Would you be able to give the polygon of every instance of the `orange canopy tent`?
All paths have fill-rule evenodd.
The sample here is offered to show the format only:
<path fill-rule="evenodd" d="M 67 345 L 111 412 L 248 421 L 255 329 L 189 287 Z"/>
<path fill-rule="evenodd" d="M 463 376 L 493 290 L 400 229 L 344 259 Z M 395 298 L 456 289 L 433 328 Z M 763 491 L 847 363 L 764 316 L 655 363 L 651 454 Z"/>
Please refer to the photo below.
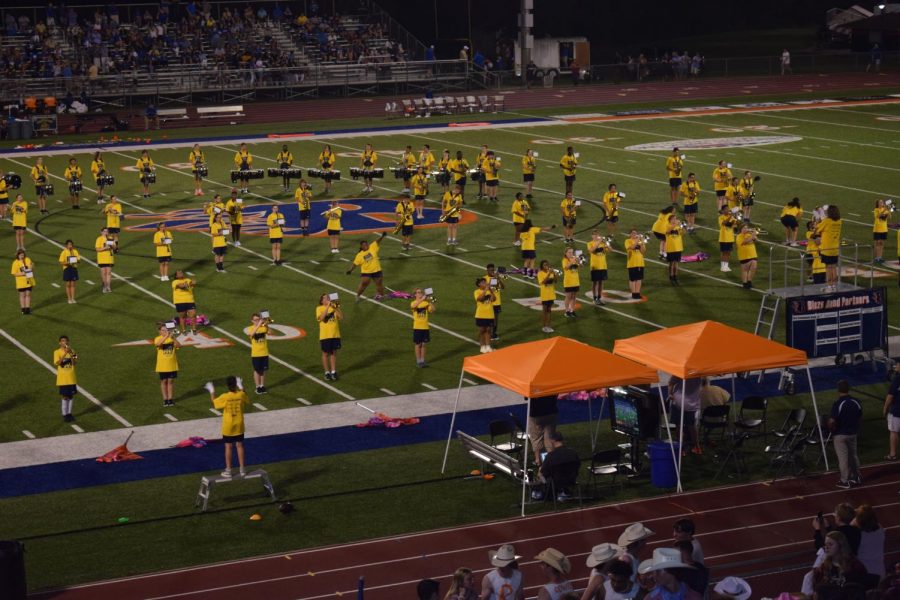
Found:
<path fill-rule="evenodd" d="M 554 337 L 549 339 L 519 344 L 477 356 L 469 356 L 464 359 L 442 467 L 444 473 L 459 405 L 460 392 L 464 374 L 468 373 L 482 378 L 523 396 L 526 400 L 535 397 L 630 384 L 650 384 L 658 381 L 657 370 L 566 337 Z M 528 453 L 526 436 L 523 468 L 527 467 Z M 523 516 L 525 486 L 523 481 Z"/>
<path fill-rule="evenodd" d="M 772 369 L 794 366 L 802 366 L 806 368 L 816 420 L 819 424 L 819 415 L 812 381 L 805 352 L 733 327 L 714 321 L 704 321 L 655 331 L 615 342 L 614 353 L 651 367 L 677 376 L 683 380 L 720 374 Z M 679 458 L 678 463 L 678 489 L 681 490 Z M 678 431 L 683 439 L 683 412 L 681 412 L 682 426 Z M 822 439 L 822 449 L 827 469 L 827 457 Z"/>

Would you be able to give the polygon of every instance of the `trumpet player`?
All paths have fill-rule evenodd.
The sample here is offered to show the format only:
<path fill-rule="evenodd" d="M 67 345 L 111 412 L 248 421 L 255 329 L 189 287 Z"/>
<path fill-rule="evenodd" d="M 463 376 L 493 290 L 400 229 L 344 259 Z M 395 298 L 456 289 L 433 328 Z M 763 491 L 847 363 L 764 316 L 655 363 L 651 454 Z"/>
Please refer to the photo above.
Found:
<path fill-rule="evenodd" d="M 404 251 L 409 252 L 411 248 L 411 241 L 414 231 L 414 214 L 415 208 L 408 197 L 403 197 L 397 204 L 395 208 L 396 220 L 396 224 L 395 233 L 399 232 L 402 237 L 402 247 Z M 417 174 L 413 179 L 415 181 L 418 176 Z"/>
<path fill-rule="evenodd" d="M 372 144 L 367 143 L 360 157 L 360 161 L 363 172 L 363 178 L 364 184 L 363 193 L 374 192 L 374 181 L 372 176 L 372 171 L 376 168 L 378 157 L 377 153 L 373 148 Z"/>
<path fill-rule="evenodd" d="M 428 193 L 428 175 L 425 167 L 420 165 L 411 180 L 412 189 L 415 205 L 415 218 L 420 220 L 424 219 L 424 209 L 425 199 Z"/>
<path fill-rule="evenodd" d="M 334 293 L 335 301 L 330 294 L 326 293 L 320 296 L 319 304 L 316 308 L 316 319 L 319 324 L 319 336 L 325 380 L 337 380 L 336 361 L 336 353 L 341 347 L 341 340 L 339 322 L 343 317 L 341 306 Z"/>
<path fill-rule="evenodd" d="M 413 340 L 417 367 L 422 368 L 427 366 L 425 358 L 426 349 L 426 345 L 430 340 L 430 336 L 429 315 L 435 311 L 434 297 L 426 296 L 422 288 L 416 288 L 414 291 L 414 297 L 410 306 L 413 318 Z"/>
<path fill-rule="evenodd" d="M 299 226 L 302 237 L 309 237 L 309 223 L 311 211 L 311 207 L 312 193 L 308 183 L 305 179 L 300 179 L 294 197 L 297 203 L 299 216 Z"/>
<path fill-rule="evenodd" d="M 511 208 L 512 220 L 514 227 L 514 246 L 519 247 L 521 243 L 520 237 L 525 220 L 529 218 L 531 207 L 527 198 L 521 192 L 517 192 Z"/>
<path fill-rule="evenodd" d="M 482 162 L 483 184 L 489 201 L 495 204 L 498 200 L 497 195 L 499 187 L 499 172 L 501 165 L 501 161 L 492 150 L 488 150 L 486 156 Z"/>
<path fill-rule="evenodd" d="M 155 173 L 156 167 L 147 150 L 143 150 L 140 156 L 137 160 L 135 166 L 139 173 L 139 180 L 142 186 L 142 196 L 145 200 L 150 198 L 150 187 L 153 180 L 151 176 Z"/>
<path fill-rule="evenodd" d="M 732 171 L 724 160 L 720 160 L 717 165 L 712 174 L 717 201 L 717 211 L 725 202 L 726 190 L 733 177 Z"/>
<path fill-rule="evenodd" d="M 246 194 L 249 192 L 249 172 L 252 167 L 253 162 L 253 158 L 247 147 L 247 143 L 242 143 L 234 156 L 233 161 L 236 170 L 240 171 L 239 175 L 239 179 L 241 187 L 241 193 Z"/>
<path fill-rule="evenodd" d="M 455 158 L 449 161 L 448 167 L 452 177 L 452 183 L 460 190 L 460 194 L 463 199 L 463 204 L 465 204 L 464 199 L 464 194 L 468 171 L 470 168 L 468 161 L 463 156 L 462 150 L 456 152 Z"/>
<path fill-rule="evenodd" d="M 483 199 L 485 195 L 486 180 L 485 176 L 484 163 L 488 155 L 489 150 L 487 145 L 482 145 L 478 155 L 475 157 L 474 166 L 478 173 L 478 178 L 479 188 L 477 198 L 479 200 Z"/>
<path fill-rule="evenodd" d="M 276 156 L 275 161 L 279 166 L 282 171 L 282 183 L 284 192 L 288 192 L 290 188 L 290 179 L 286 174 L 285 170 L 293 167 L 294 158 L 287 145 L 285 143 L 280 151 Z"/>
<path fill-rule="evenodd" d="M 106 218 L 106 227 L 109 233 L 109 237 L 115 241 L 113 248 L 113 253 L 118 253 L 119 236 L 121 229 L 121 221 L 124 217 L 124 210 L 117 196 L 112 195 L 108 203 L 101 209 Z"/>
<path fill-rule="evenodd" d="M 573 243 L 573 229 L 577 222 L 577 204 L 571 192 L 567 192 L 560 204 L 560 210 L 562 217 L 562 225 L 564 230 L 563 235 L 565 243 Z"/>
<path fill-rule="evenodd" d="M 576 173 L 578 162 L 572 146 L 568 146 L 565 154 L 560 160 L 559 165 L 563 173 L 565 186 L 565 192 L 567 196 L 572 194 L 576 177 Z"/>
<path fill-rule="evenodd" d="M 333 171 L 336 161 L 336 157 L 329 144 L 326 144 L 323 150 L 318 157 L 318 163 L 323 171 L 328 172 Z M 324 193 L 327 194 L 331 193 L 332 183 L 330 175 L 324 178 Z"/>
<path fill-rule="evenodd" d="M 575 249 L 571 247 L 567 247 L 562 260 L 563 281 L 564 293 L 565 316 L 569 318 L 575 318 L 576 296 L 580 288 L 579 270 L 582 262 L 581 257 L 576 255 Z"/>
<path fill-rule="evenodd" d="M 59 256 L 58 261 L 62 269 L 63 280 L 67 297 L 67 304 L 76 304 L 76 284 L 79 278 L 78 273 L 78 265 L 81 259 L 79 251 L 75 248 L 72 239 L 65 240 L 65 246 Z"/>
<path fill-rule="evenodd" d="M 12 263 L 10 273 L 14 278 L 15 284 L 19 299 L 21 312 L 24 315 L 31 314 L 31 302 L 32 292 L 35 285 L 34 268 L 33 262 L 26 254 L 24 248 L 19 248 L 16 252 L 14 259 Z"/>
<path fill-rule="evenodd" d="M 619 206 L 621 201 L 621 197 L 614 182 L 608 186 L 608 190 L 603 196 L 602 201 L 606 214 L 607 231 L 608 235 L 615 235 L 616 229 L 616 225 L 619 220 Z"/>
<path fill-rule="evenodd" d="M 46 202 L 47 190 L 46 186 L 50 183 L 50 177 L 48 168 L 44 163 L 42 157 L 38 157 L 35 164 L 31 169 L 30 174 L 35 186 L 35 192 L 38 198 L 38 206 L 41 214 L 47 214 Z"/>
<path fill-rule="evenodd" d="M 666 255 L 666 259 L 668 263 L 668 271 L 670 283 L 675 286 L 680 285 L 677 278 L 679 262 L 680 262 L 683 250 L 683 234 L 685 229 L 683 223 L 673 214 L 669 216 L 667 224 Z"/>
<path fill-rule="evenodd" d="M 227 237 L 230 232 L 227 226 L 224 222 L 221 213 L 215 215 L 212 225 L 210 227 L 210 233 L 212 240 L 212 251 L 214 255 L 214 260 L 217 273 L 225 273 L 224 258 L 227 252 Z"/>
<path fill-rule="evenodd" d="M 535 179 L 536 167 L 536 159 L 533 150 L 527 149 L 521 161 L 522 167 L 523 182 L 525 187 L 525 198 L 530 201 L 533 197 L 532 193 Z"/>
<path fill-rule="evenodd" d="M 873 212 L 874 222 L 873 229 L 874 251 L 874 263 L 884 263 L 883 257 L 884 245 L 887 238 L 888 230 L 888 222 L 890 218 L 891 212 L 887 206 L 884 199 L 876 199 Z"/>
<path fill-rule="evenodd" d="M 720 272 L 731 272 L 729 264 L 735 241 L 735 227 L 739 223 L 727 206 L 724 206 L 720 209 L 718 218 L 719 232 L 718 239 L 720 250 Z"/>
<path fill-rule="evenodd" d="M 677 205 L 679 195 L 682 183 L 682 173 L 684 165 L 684 160 L 681 155 L 678 147 L 674 147 L 671 155 L 666 160 L 666 168 L 669 181 L 670 193 L 670 200 L 673 205 Z"/>
<path fill-rule="evenodd" d="M 241 246 L 240 238 L 243 221 L 243 200 L 238 197 L 237 188 L 232 188 L 230 196 L 223 208 L 228 215 L 231 228 L 231 237 L 233 244 L 237 247 Z"/>
<path fill-rule="evenodd" d="M 726 189 L 725 200 L 729 209 L 732 210 L 741 210 L 742 202 L 740 183 L 740 179 L 734 176 Z"/>
<path fill-rule="evenodd" d="M 181 347 L 174 331 L 162 324 L 158 330 L 158 335 L 154 338 L 153 343 L 156 349 L 156 363 L 155 370 L 158 374 L 163 402 L 163 406 L 167 407 L 174 406 L 174 382 L 178 375 L 179 366 L 176 353 Z"/>
<path fill-rule="evenodd" d="M 82 178 L 82 168 L 77 164 L 77 159 L 73 157 L 69 161 L 68 165 L 64 172 L 64 177 L 68 184 L 71 205 L 73 209 L 80 209 L 80 196 L 81 190 L 79 189 Z"/>
<path fill-rule="evenodd" d="M 795 197 L 783 207 L 780 216 L 780 223 L 784 226 L 785 236 L 785 245 L 798 246 L 797 237 L 799 225 L 799 221 L 802 217 L 803 213 L 799 197 Z"/>
<path fill-rule="evenodd" d="M 681 192 L 684 204 L 683 209 L 684 215 L 687 222 L 687 230 L 690 235 L 694 233 L 696 217 L 698 212 L 698 203 L 701 189 L 694 173 L 689 173 L 686 181 L 681 185 Z"/>
<path fill-rule="evenodd" d="M 255 392 L 259 395 L 268 393 L 265 384 L 265 376 L 266 372 L 269 368 L 269 355 L 267 341 L 269 329 L 268 325 L 273 321 L 268 317 L 263 317 L 258 313 L 254 313 L 251 317 L 251 322 L 249 335 L 251 347 L 251 358 L 255 387 Z"/>
<path fill-rule="evenodd" d="M 493 309 L 494 313 L 494 318 L 490 340 L 497 341 L 500 339 L 499 332 L 499 317 L 502 310 L 502 292 L 505 288 L 505 281 L 506 275 L 499 275 L 493 262 L 486 265 L 486 273 L 484 277 L 488 282 L 490 287 L 494 293 Z"/>
<path fill-rule="evenodd" d="M 523 261 L 524 278 L 533 280 L 536 276 L 534 266 L 536 255 L 536 237 L 539 233 L 548 231 L 556 227 L 554 225 L 543 227 L 534 226 L 530 219 L 526 219 L 522 226 L 520 235 L 521 245 L 521 253 Z"/>
<path fill-rule="evenodd" d="M 757 230 L 752 228 L 748 225 L 744 224 L 736 239 L 738 258 L 741 264 L 741 279 L 744 289 L 751 289 L 753 277 L 757 269 L 757 250 L 755 244 L 757 237 Z"/>
<path fill-rule="evenodd" d="M 750 221 L 751 217 L 751 211 L 754 204 L 755 196 L 754 186 L 759 177 L 754 177 L 750 171 L 745 171 L 739 183 L 740 188 L 741 204 L 745 221 Z"/>
<path fill-rule="evenodd" d="M 355 268 L 359 265 L 361 279 L 355 296 L 358 303 L 362 298 L 362 294 L 373 280 L 376 286 L 376 293 L 375 300 L 379 301 L 384 297 L 383 276 L 379 258 L 380 248 L 380 243 L 388 233 L 382 232 L 378 238 L 370 243 L 362 239 L 359 244 L 359 250 L 346 273 L 351 274 Z"/>
<path fill-rule="evenodd" d="M 273 263 L 273 265 L 278 266 L 282 265 L 281 250 L 284 234 L 283 229 L 286 222 L 284 214 L 280 212 L 278 204 L 274 203 L 269 214 L 266 219 Z"/>
<path fill-rule="evenodd" d="M 196 335 L 197 324 L 196 321 L 196 308 L 194 292 L 195 283 L 191 278 L 187 277 L 182 270 L 176 270 L 171 284 L 172 290 L 172 301 L 178 315 L 180 331 L 185 332 L 190 331 L 191 335 Z"/>
<path fill-rule="evenodd" d="M 646 252 L 647 239 L 641 236 L 636 229 L 632 229 L 628 238 L 625 243 L 625 247 L 627 259 L 626 266 L 628 271 L 629 285 L 631 293 L 631 298 L 637 300 L 641 299 L 641 288 L 644 275 L 645 260 L 644 256 Z"/>
<path fill-rule="evenodd" d="M 337 199 L 331 200 L 329 209 L 321 214 L 327 219 L 326 227 L 326 231 L 329 239 L 330 251 L 333 255 L 339 253 L 339 241 L 342 228 L 341 224 L 342 210 L 339 205 Z"/>
<path fill-rule="evenodd" d="M 69 345 L 69 339 L 67 335 L 61 335 L 58 340 L 59 346 L 53 353 L 53 362 L 56 367 L 56 383 L 61 399 L 61 414 L 64 422 L 74 422 L 75 418 L 72 414 L 73 399 L 77 392 L 77 385 L 76 366 L 78 357 L 74 349 Z"/>
<path fill-rule="evenodd" d="M 452 192 L 448 191 L 443 193 L 442 204 L 442 211 L 441 220 L 447 224 L 447 246 L 458 245 L 457 234 L 459 222 L 463 203 L 463 188 L 459 185 L 455 185 Z"/>
<path fill-rule="evenodd" d="M 543 333 L 554 333 L 551 325 L 552 317 L 552 310 L 555 305 L 556 295 L 556 290 L 557 272 L 551 269 L 548 260 L 542 260 L 537 275 L 537 281 L 540 287 L 540 298 L 542 306 L 542 313 L 541 320 Z"/>
<path fill-rule="evenodd" d="M 590 274 L 592 285 L 592 294 L 594 303 L 599 306 L 604 304 L 602 299 L 603 289 L 603 282 L 608 279 L 608 271 L 607 256 L 610 250 L 612 238 L 603 238 L 597 228 L 592 231 L 592 239 L 587 244 L 587 249 L 590 256 Z"/>
<path fill-rule="evenodd" d="M 188 161 L 191 165 L 195 188 L 194 193 L 195 196 L 203 196 L 204 194 L 202 188 L 203 176 L 201 170 L 206 164 L 205 155 L 199 144 L 194 144 L 193 149 L 189 152 Z"/>
<path fill-rule="evenodd" d="M 476 289 L 473 294 L 476 305 L 475 316 L 475 322 L 478 333 L 477 336 L 480 346 L 480 353 L 488 353 L 492 351 L 491 342 L 491 336 L 494 316 L 493 305 L 495 293 L 491 288 L 488 281 L 484 277 L 480 277 L 475 280 Z"/>

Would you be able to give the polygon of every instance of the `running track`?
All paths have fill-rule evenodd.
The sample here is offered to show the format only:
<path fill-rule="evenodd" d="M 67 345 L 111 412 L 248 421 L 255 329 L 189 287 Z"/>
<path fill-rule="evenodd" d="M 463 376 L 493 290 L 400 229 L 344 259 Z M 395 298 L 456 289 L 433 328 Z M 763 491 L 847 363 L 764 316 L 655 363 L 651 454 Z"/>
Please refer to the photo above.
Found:
<path fill-rule="evenodd" d="M 895 465 L 884 464 L 864 467 L 865 486 L 851 490 L 835 489 L 836 476 L 830 473 L 814 479 L 782 480 L 775 484 L 753 483 L 553 513 L 355 543 L 159 573 L 33 595 L 64 600 L 149 599 L 226 600 L 252 598 L 311 600 L 354 597 L 358 577 L 366 577 L 366 600 L 390 600 L 413 597 L 416 581 L 426 577 L 440 579 L 444 592 L 451 573 L 459 566 L 470 566 L 480 577 L 489 567 L 487 551 L 509 541 L 516 545 L 530 598 L 542 579 L 533 557 L 545 547 L 554 546 L 569 556 L 573 564 L 572 581 L 583 588 L 589 573 L 584 561 L 592 546 L 603 541 L 615 541 L 623 528 L 638 520 L 657 532 L 649 547 L 669 544 L 673 520 L 684 517 L 693 518 L 714 579 L 730 575 L 744 575 L 754 588 L 754 599 L 788 590 L 799 591 L 801 579 L 814 558 L 810 521 L 820 509 L 828 514 L 838 502 L 868 503 L 875 507 L 882 526 L 887 529 L 887 549 L 895 560 L 900 549 L 900 472 Z M 301 505 L 291 518 L 304 518 Z M 473 486 L 473 502 L 478 492 Z"/>

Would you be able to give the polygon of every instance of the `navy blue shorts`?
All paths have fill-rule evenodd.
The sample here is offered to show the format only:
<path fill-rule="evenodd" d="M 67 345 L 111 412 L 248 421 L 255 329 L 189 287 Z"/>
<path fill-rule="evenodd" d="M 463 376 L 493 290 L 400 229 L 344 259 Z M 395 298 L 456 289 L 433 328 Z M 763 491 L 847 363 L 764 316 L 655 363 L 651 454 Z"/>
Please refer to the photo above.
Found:
<path fill-rule="evenodd" d="M 175 308 L 176 312 L 181 313 L 187 312 L 191 310 L 195 310 L 196 308 L 195 303 L 176 303 Z"/>
<path fill-rule="evenodd" d="M 786 215 L 782 217 L 781 216 L 780 221 L 783 226 L 789 229 L 797 229 L 799 224 L 797 218 L 792 215 Z"/>
<path fill-rule="evenodd" d="M 27 227 L 23 226 L 13 226 L 13 229 L 17 231 L 23 231 L 27 229 Z"/>
<path fill-rule="evenodd" d="M 223 443 L 234 443 L 243 442 L 244 438 L 244 434 L 239 434 L 237 435 L 229 436 L 223 435 L 222 438 Z"/>
<path fill-rule="evenodd" d="M 430 331 L 426 329 L 413 329 L 413 341 L 416 345 L 430 342 Z"/>
<path fill-rule="evenodd" d="M 341 338 L 328 338 L 320 340 L 320 345 L 322 352 L 330 354 L 334 353 L 341 348 Z"/>
<path fill-rule="evenodd" d="M 7 198 L 0 198 L 0 205 L 8 205 L 9 203 L 9 199 Z"/>
<path fill-rule="evenodd" d="M 120 233 L 120 228 L 109 227 L 107 231 L 111 234 L 116 234 Z"/>
<path fill-rule="evenodd" d="M 158 262 L 161 263 L 166 263 L 171 262 L 171 257 L 167 256 L 165 257 L 158 257 Z"/>
<path fill-rule="evenodd" d="M 402 236 L 412 236 L 414 228 L 413 225 L 403 225 L 401 229 L 401 232 Z"/>
<path fill-rule="evenodd" d="M 608 279 L 608 271 L 605 269 L 593 270 L 593 268 L 590 272 L 591 276 L 591 282 L 599 282 L 604 281 Z"/>
<path fill-rule="evenodd" d="M 98 268 L 108 268 L 112 269 L 113 268 L 113 264 L 109 263 L 98 263 Z"/>
<path fill-rule="evenodd" d="M 678 188 L 682 185 L 682 180 L 679 176 L 679 178 L 669 178 L 669 182 L 670 188 Z"/>
<path fill-rule="evenodd" d="M 813 283 L 816 284 L 822 284 L 826 283 L 826 273 L 816 273 L 814 274 L 813 275 Z"/>
<path fill-rule="evenodd" d="M 555 301 L 553 300 L 543 300 L 541 305 L 545 308 L 550 309 L 555 305 Z"/>
<path fill-rule="evenodd" d="M 72 384 L 66 385 L 58 386 L 59 393 L 61 397 L 69 399 L 73 398 L 77 393 L 77 385 Z"/>
<path fill-rule="evenodd" d="M 224 247 L 221 247 L 213 248 L 213 251 L 214 255 L 218 256 L 222 256 L 226 255 L 227 247 L 222 246 Z"/>
<path fill-rule="evenodd" d="M 724 189 L 718 189 L 720 190 L 715 190 L 716 196 L 719 197 L 725 197 L 726 195 L 726 190 Z"/>
<path fill-rule="evenodd" d="M 747 264 L 754 261 L 757 261 L 757 258 L 751 258 L 747 259 L 744 259 L 740 260 L 740 264 Z"/>
<path fill-rule="evenodd" d="M 820 253 L 820 257 L 823 264 L 828 265 L 836 265 L 838 262 L 838 256 L 828 256 Z"/>
<path fill-rule="evenodd" d="M 535 181 L 535 174 L 523 174 L 523 182 L 531 182 Z"/>
<path fill-rule="evenodd" d="M 374 279 L 379 279 L 383 277 L 383 275 L 382 271 L 376 271 L 378 272 L 370 273 L 361 273 L 361 277 L 368 277 Z"/>
<path fill-rule="evenodd" d="M 886 240 L 887 238 L 887 232 L 877 232 L 873 233 L 873 240 Z"/>
<path fill-rule="evenodd" d="M 619 221 L 619 217 L 618 215 L 614 215 L 612 216 L 608 216 L 607 219 L 608 222 L 616 223 Z"/>
<path fill-rule="evenodd" d="M 459 221 L 459 217 L 453 216 L 454 217 L 449 217 L 445 219 L 445 222 L 449 224 L 457 224 Z"/>
<path fill-rule="evenodd" d="M 327 235 L 332 236 L 336 236 L 340 235 L 341 231 L 339 230 L 334 230 L 328 229 L 327 231 Z"/>
<path fill-rule="evenodd" d="M 681 258 L 682 252 L 668 252 L 666 258 L 667 262 L 672 263 L 676 263 L 680 262 Z"/>
<path fill-rule="evenodd" d="M 486 187 L 496 187 L 500 184 L 498 179 L 494 179 L 492 180 L 486 180 L 485 183 Z"/>
<path fill-rule="evenodd" d="M 493 327 L 494 319 L 476 318 L 475 321 L 476 326 L 480 328 L 484 328 Z"/>
<path fill-rule="evenodd" d="M 65 282 L 78 281 L 79 278 L 78 273 L 78 269 L 74 267 L 66 267 L 63 271 L 63 279 Z"/>
<path fill-rule="evenodd" d="M 463 178 L 453 181 L 454 185 L 457 185 L 463 188 L 465 187 L 467 179 L 466 177 L 461 177 Z"/>
<path fill-rule="evenodd" d="M 567 176 L 564 176 L 565 183 L 569 184 L 574 182 L 576 178 L 575 175 L 570 175 L 572 176 L 565 175 Z"/>
<path fill-rule="evenodd" d="M 653 234 L 657 239 L 661 241 L 665 241 L 667 239 L 666 238 L 665 234 L 659 233 L 654 231 Z"/>
<path fill-rule="evenodd" d="M 417 194 L 414 197 L 415 200 L 423 200 L 426 198 L 425 195 Z"/>
<path fill-rule="evenodd" d="M 732 242 L 720 242 L 719 244 L 720 248 L 720 252 L 731 252 L 733 249 L 734 243 Z"/>
<path fill-rule="evenodd" d="M 283 238 L 281 237 L 277 237 L 279 238 L 269 238 L 270 244 L 280 244 L 283 242 Z"/>
<path fill-rule="evenodd" d="M 160 381 L 166 380 L 173 379 L 177 378 L 177 371 L 173 371 L 169 372 L 160 372 L 158 373 Z"/>
<path fill-rule="evenodd" d="M 564 291 L 570 293 L 574 292 L 578 292 L 580 288 L 579 286 L 566 286 L 565 288 L 564 286 Z"/>
<path fill-rule="evenodd" d="M 522 250 L 522 258 L 525 259 L 535 259 L 536 257 L 536 251 L 534 250 Z"/>
<path fill-rule="evenodd" d="M 572 219 L 570 222 L 567 218 L 561 218 L 562 226 L 565 228 L 576 225 L 577 221 L 577 219 Z"/>
<path fill-rule="evenodd" d="M 633 282 L 636 281 L 642 281 L 644 277 L 644 267 L 629 267 L 628 270 L 629 281 Z"/>
<path fill-rule="evenodd" d="M 261 357 L 251 357 L 252 366 L 254 371 L 258 374 L 262 374 L 269 369 L 269 356 L 263 356 Z"/>
<path fill-rule="evenodd" d="M 311 211 L 309 210 L 299 210 L 299 218 L 302 220 L 308 220 L 310 217 Z"/>
<path fill-rule="evenodd" d="M 698 212 L 698 204 L 694 203 L 695 204 L 688 204 L 684 205 L 683 210 L 684 214 L 697 214 Z"/>

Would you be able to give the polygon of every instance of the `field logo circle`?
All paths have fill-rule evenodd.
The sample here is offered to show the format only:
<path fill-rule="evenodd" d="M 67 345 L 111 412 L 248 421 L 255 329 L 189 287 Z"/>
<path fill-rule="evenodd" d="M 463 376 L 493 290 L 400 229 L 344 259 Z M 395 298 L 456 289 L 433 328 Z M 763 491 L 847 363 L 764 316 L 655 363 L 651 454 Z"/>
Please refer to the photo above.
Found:
<path fill-rule="evenodd" d="M 695 139 L 673 140 L 640 144 L 626 147 L 625 150 L 638 151 L 670 151 L 674 146 L 682 150 L 698 149 L 698 150 L 741 147 L 748 147 L 789 143 L 801 141 L 801 136 L 785 135 L 768 135 L 764 136 L 741 136 Z"/>

